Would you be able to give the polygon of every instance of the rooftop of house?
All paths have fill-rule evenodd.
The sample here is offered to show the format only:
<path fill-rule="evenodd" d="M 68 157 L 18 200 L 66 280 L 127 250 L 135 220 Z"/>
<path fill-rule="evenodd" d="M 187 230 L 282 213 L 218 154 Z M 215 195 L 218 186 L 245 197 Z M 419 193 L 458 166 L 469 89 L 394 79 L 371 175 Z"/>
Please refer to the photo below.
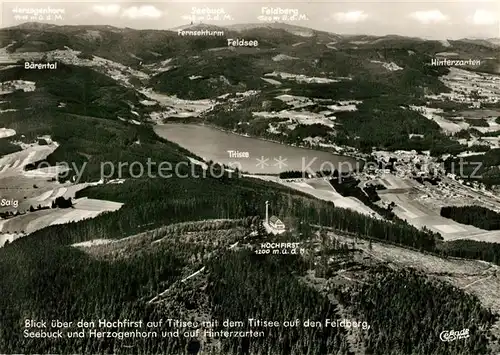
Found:
<path fill-rule="evenodd" d="M 269 219 L 269 222 L 273 224 L 282 223 L 283 223 L 279 218 L 273 215 L 273 217 L 272 215 Z"/>

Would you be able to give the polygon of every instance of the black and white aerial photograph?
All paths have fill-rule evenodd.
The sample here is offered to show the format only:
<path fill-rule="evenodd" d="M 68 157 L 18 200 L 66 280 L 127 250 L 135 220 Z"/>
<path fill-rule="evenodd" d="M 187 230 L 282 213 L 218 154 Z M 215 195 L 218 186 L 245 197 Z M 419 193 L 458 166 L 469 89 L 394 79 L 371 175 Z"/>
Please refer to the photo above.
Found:
<path fill-rule="evenodd" d="M 479 0 L 251 1 L 247 0 L 197 1 L 0 1 L 0 354 L 205 355 L 500 355 L 500 2 Z"/>

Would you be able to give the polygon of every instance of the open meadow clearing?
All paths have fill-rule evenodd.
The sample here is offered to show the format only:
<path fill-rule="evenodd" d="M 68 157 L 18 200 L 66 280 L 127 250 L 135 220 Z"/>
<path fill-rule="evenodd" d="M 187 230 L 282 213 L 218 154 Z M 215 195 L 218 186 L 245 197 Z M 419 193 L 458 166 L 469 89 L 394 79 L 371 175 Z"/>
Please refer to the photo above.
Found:
<path fill-rule="evenodd" d="M 345 197 L 338 193 L 328 181 L 320 178 L 316 179 L 305 179 L 302 181 L 288 181 L 284 179 L 280 179 L 274 176 L 269 176 L 251 175 L 251 177 L 262 179 L 267 181 L 271 181 L 308 194 L 319 199 L 333 202 L 338 207 L 355 211 L 359 213 L 377 218 L 381 218 L 377 213 L 369 208 L 356 198 L 352 197 Z"/>
<path fill-rule="evenodd" d="M 474 110 L 465 110 L 458 112 L 458 115 L 462 116 L 466 118 L 481 118 L 496 117 L 500 116 L 500 110 L 488 109 L 484 109 L 476 110 L 478 109 Z"/>
<path fill-rule="evenodd" d="M 26 166 L 45 159 L 57 149 L 58 143 L 52 143 L 48 145 L 31 144 L 22 151 L 6 155 L 0 159 L 0 198 L 9 200 L 12 205 L 0 207 L 0 212 L 18 212 L 22 214 L 5 219 L 0 219 L 0 246 L 4 245 L 7 240 L 11 241 L 51 225 L 74 222 L 89 218 L 93 218 L 104 212 L 115 211 L 121 207 L 120 203 L 83 198 L 75 200 L 77 192 L 91 186 L 98 185 L 102 182 L 74 184 L 67 182 L 63 184 L 56 179 L 59 174 L 64 172 L 68 169 L 63 166 L 48 167 L 25 171 Z M 57 208 L 39 209 L 37 207 L 51 207 L 53 202 L 60 197 L 73 199 L 73 207 L 64 209 Z"/>
<path fill-rule="evenodd" d="M 5 138 L 9 137 L 14 136 L 16 135 L 16 131 L 12 129 L 2 128 L 0 128 L 0 138 Z"/>
<path fill-rule="evenodd" d="M 459 239 L 466 239 L 491 242 L 500 243 L 500 231 L 489 231 L 478 228 L 471 225 L 460 224 L 450 219 L 440 216 L 439 212 L 425 205 L 407 193 L 385 193 L 380 195 L 381 199 L 387 204 L 394 202 L 397 206 L 392 210 L 398 217 L 406 221 L 417 228 L 421 229 L 424 227 L 428 228 L 440 234 L 447 241 Z"/>
<path fill-rule="evenodd" d="M 19 205 L 16 209 L 21 212 L 28 210 L 31 205 L 36 206 L 39 204 L 44 205 L 43 200 L 49 197 L 55 187 L 60 185 L 55 179 L 57 175 L 65 170 L 63 167 L 51 167 L 27 171 L 24 168 L 29 165 L 45 159 L 57 149 L 58 144 L 54 143 L 48 145 L 40 145 L 34 144 L 27 146 L 24 150 L 3 156 L 0 160 L 0 197 L 17 201 Z M 12 210 L 11 207 L 1 207 L 0 212 Z M 48 196 L 42 200 L 42 196 Z"/>
<path fill-rule="evenodd" d="M 23 170 L 25 166 L 45 159 L 57 149 L 58 145 L 56 144 L 49 145 L 33 145 L 21 151 L 13 153 L 3 156 L 0 160 L 0 176 L 10 174 L 17 174 L 21 170 Z"/>
<path fill-rule="evenodd" d="M 412 187 L 412 184 L 408 181 L 397 176 L 395 176 L 391 174 L 383 174 L 379 180 L 387 189 L 387 190 L 408 189 Z M 382 193 L 386 190 L 382 190 L 378 192 L 382 192 Z"/>
<path fill-rule="evenodd" d="M 498 198 L 494 196 L 486 195 L 484 193 L 458 183 L 454 179 L 444 178 L 437 186 L 427 183 L 421 184 L 392 175 L 386 174 L 379 181 L 386 186 L 387 190 L 378 191 L 380 197 L 385 205 L 395 203 L 393 211 L 397 216 L 419 229 L 426 227 L 442 235 L 445 240 L 467 239 L 500 243 L 500 231 L 488 231 L 469 225 L 461 224 L 440 215 L 441 208 L 447 206 L 481 205 L 494 210 L 498 209 L 500 205 Z"/>
<path fill-rule="evenodd" d="M 444 112 L 442 109 L 431 108 L 423 106 L 411 106 L 411 109 L 418 112 L 423 116 L 428 119 L 437 123 L 441 128 L 445 132 L 453 134 L 465 129 L 469 128 L 470 125 L 468 123 L 461 121 L 456 121 L 448 119 L 444 117 L 443 118 Z"/>
<path fill-rule="evenodd" d="M 118 210 L 124 204 L 115 202 L 84 198 L 74 200 L 74 207 L 62 209 L 60 208 L 39 210 L 0 221 L 0 241 L 2 241 L 2 234 L 9 235 L 14 234 L 18 237 L 32 233 L 40 229 L 53 225 L 75 222 L 89 218 L 93 218 L 104 212 L 110 212 Z M 3 246 L 4 242 L 0 246 Z"/>
<path fill-rule="evenodd" d="M 40 196 L 36 198 L 36 201 L 41 202 L 45 201 L 46 200 L 53 194 L 53 190 L 50 190 L 44 193 Z"/>
<path fill-rule="evenodd" d="M 51 207 L 53 201 L 59 197 L 70 198 L 74 199 L 77 192 L 87 187 L 96 185 L 98 183 L 91 183 L 73 184 L 69 182 L 62 184 L 56 181 L 31 177 L 27 177 L 22 174 L 18 176 L 0 177 L 0 196 L 6 199 L 18 201 L 19 204 L 16 210 L 22 213 L 28 211 L 32 205 L 35 209 L 39 204 L 42 208 L 46 206 Z M 12 207 L 0 207 L 0 212 L 14 211 Z"/>
<path fill-rule="evenodd" d="M 53 166 L 36 169 L 35 170 L 23 171 L 23 175 L 27 177 L 46 179 L 57 178 L 59 175 L 64 173 L 70 170 L 69 167 L 61 165 L 57 165 L 59 166 Z"/>
<path fill-rule="evenodd" d="M 91 247 L 101 245 L 103 245 L 115 242 L 114 240 L 104 239 L 97 239 L 88 241 L 84 242 L 78 243 L 71 245 L 74 247 Z"/>

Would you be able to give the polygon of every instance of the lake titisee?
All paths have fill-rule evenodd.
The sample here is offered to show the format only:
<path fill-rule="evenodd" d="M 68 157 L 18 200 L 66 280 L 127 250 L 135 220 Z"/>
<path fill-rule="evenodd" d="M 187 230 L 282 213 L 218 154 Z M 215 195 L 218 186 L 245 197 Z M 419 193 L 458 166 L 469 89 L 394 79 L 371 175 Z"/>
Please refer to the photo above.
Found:
<path fill-rule="evenodd" d="M 355 158 L 337 155 L 326 152 L 296 147 L 239 135 L 222 131 L 212 127 L 200 125 L 172 123 L 154 126 L 155 132 L 161 137 L 177 144 L 207 161 L 218 162 L 233 167 L 237 167 L 242 171 L 261 174 L 278 174 L 284 171 L 299 171 L 314 172 L 322 170 L 329 171 L 335 169 L 345 172 L 355 169 L 362 165 Z"/>

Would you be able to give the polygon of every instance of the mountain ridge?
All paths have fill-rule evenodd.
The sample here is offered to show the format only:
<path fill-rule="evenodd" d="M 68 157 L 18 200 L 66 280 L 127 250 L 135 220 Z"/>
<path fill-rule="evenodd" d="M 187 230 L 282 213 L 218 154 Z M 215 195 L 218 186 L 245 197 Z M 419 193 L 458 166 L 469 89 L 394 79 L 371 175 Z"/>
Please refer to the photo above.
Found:
<path fill-rule="evenodd" d="M 0 31 L 11 29 L 21 29 L 42 30 L 61 28 L 86 28 L 91 29 L 114 30 L 145 31 L 154 31 L 158 32 L 165 31 L 170 31 L 175 32 L 180 29 L 184 29 L 194 27 L 235 30 L 234 31 L 239 32 L 250 29 L 258 28 L 281 29 L 288 31 L 308 31 L 311 33 L 317 33 L 333 35 L 348 39 L 355 37 L 392 38 L 397 38 L 418 39 L 428 41 L 442 41 L 446 40 L 463 41 L 485 41 L 496 45 L 500 45 L 500 37 L 465 37 L 457 39 L 441 38 L 426 38 L 410 36 L 392 33 L 388 33 L 383 35 L 371 35 L 367 33 L 340 33 L 324 30 L 320 30 L 305 26 L 300 26 L 282 22 L 256 23 L 239 23 L 223 26 L 205 23 L 193 23 L 162 29 L 139 29 L 127 27 L 120 27 L 108 25 L 61 25 L 39 22 L 27 22 L 17 25 L 4 27 L 0 27 Z"/>

